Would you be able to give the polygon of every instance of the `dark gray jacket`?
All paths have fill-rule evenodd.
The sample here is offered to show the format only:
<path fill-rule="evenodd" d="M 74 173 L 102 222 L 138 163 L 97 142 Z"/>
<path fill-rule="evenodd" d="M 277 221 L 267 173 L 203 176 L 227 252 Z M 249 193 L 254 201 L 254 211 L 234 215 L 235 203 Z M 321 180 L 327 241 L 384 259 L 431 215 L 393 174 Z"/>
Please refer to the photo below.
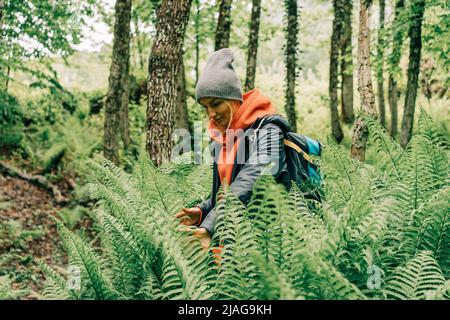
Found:
<path fill-rule="evenodd" d="M 290 188 L 290 178 L 287 170 L 285 149 L 284 148 L 284 133 L 290 131 L 290 125 L 284 118 L 278 115 L 271 115 L 260 119 L 259 118 L 248 128 L 244 132 L 243 138 L 240 143 L 238 148 L 233 167 L 230 188 L 233 193 L 246 205 L 250 200 L 254 184 L 268 164 L 272 163 L 273 167 L 269 174 L 273 174 L 276 180 L 284 184 L 286 188 Z M 212 192 L 210 197 L 198 205 L 202 211 L 202 219 L 200 227 L 206 229 L 212 236 L 214 233 L 217 212 L 214 208 L 216 203 L 216 197 L 221 184 L 218 171 L 217 161 L 221 145 L 214 141 L 210 146 L 213 159 L 213 179 Z"/>

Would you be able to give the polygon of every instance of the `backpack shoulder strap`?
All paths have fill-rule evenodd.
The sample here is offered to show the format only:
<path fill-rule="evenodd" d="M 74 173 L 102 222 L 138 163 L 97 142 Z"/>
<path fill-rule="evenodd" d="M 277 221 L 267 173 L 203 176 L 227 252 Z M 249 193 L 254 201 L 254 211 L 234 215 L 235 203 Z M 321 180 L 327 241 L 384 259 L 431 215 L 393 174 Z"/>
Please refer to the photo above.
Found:
<path fill-rule="evenodd" d="M 298 153 L 310 164 L 314 165 L 314 163 L 309 156 L 308 153 L 303 150 L 294 142 L 288 139 L 290 130 L 286 125 L 286 123 L 280 122 L 279 118 L 271 116 L 260 118 L 253 124 L 252 128 L 256 127 L 253 133 L 253 139 L 256 139 L 257 133 L 264 123 L 271 123 L 279 126 L 283 133 L 285 137 L 283 141 L 285 146 L 289 147 L 293 149 Z"/>
<path fill-rule="evenodd" d="M 298 145 L 291 141 L 287 139 L 284 139 L 284 145 L 288 146 L 288 147 L 292 148 L 296 151 L 309 163 L 314 165 L 313 161 L 310 158 L 306 152 L 301 149 Z"/>

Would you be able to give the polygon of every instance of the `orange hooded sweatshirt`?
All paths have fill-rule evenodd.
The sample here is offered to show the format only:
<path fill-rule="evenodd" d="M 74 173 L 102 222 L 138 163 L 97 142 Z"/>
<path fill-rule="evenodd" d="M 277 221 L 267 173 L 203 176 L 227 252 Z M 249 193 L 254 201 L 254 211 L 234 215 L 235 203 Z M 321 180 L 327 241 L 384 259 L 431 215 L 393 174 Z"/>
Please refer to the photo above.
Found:
<path fill-rule="evenodd" d="M 275 112 L 275 108 L 268 98 L 261 94 L 259 90 L 255 88 L 243 94 L 243 103 L 233 115 L 229 129 L 237 130 L 240 129 L 244 130 L 248 128 L 259 118 L 276 113 Z M 223 145 L 222 146 L 218 159 L 218 170 L 221 183 L 222 183 L 226 180 L 228 184 L 230 184 L 234 162 L 239 144 L 239 138 L 235 143 L 232 134 L 229 140 L 228 138 L 227 140 L 226 133 L 220 134 L 214 120 L 210 121 L 208 129 L 212 139 Z M 228 145 L 233 142 L 232 146 Z"/>

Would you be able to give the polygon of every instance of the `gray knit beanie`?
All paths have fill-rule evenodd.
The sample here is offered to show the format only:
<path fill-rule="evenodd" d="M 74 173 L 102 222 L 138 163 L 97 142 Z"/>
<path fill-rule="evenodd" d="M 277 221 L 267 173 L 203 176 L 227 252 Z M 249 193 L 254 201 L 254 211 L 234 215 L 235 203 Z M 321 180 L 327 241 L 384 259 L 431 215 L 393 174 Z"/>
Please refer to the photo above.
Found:
<path fill-rule="evenodd" d="M 234 56 L 232 50 L 228 48 L 224 48 L 214 52 L 208 60 L 197 83 L 196 90 L 196 98 L 197 102 L 202 98 L 207 97 L 211 97 L 244 101 L 243 100 L 242 95 L 242 88 L 240 80 L 234 70 L 232 63 L 234 60 Z"/>

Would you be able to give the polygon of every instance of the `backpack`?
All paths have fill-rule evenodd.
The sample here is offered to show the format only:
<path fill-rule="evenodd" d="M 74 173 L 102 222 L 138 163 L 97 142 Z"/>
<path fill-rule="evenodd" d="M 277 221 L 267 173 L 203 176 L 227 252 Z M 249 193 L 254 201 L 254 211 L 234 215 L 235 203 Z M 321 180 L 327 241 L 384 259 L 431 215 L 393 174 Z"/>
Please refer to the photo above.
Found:
<path fill-rule="evenodd" d="M 306 197 L 320 201 L 322 197 L 322 179 L 319 166 L 310 156 L 320 157 L 323 146 L 319 141 L 303 135 L 290 131 L 290 127 L 286 120 L 278 115 L 272 115 L 260 119 L 257 124 L 256 133 L 263 123 L 271 123 L 277 125 L 283 132 L 286 157 L 287 169 L 291 180 L 294 181 L 299 189 L 305 193 Z"/>

